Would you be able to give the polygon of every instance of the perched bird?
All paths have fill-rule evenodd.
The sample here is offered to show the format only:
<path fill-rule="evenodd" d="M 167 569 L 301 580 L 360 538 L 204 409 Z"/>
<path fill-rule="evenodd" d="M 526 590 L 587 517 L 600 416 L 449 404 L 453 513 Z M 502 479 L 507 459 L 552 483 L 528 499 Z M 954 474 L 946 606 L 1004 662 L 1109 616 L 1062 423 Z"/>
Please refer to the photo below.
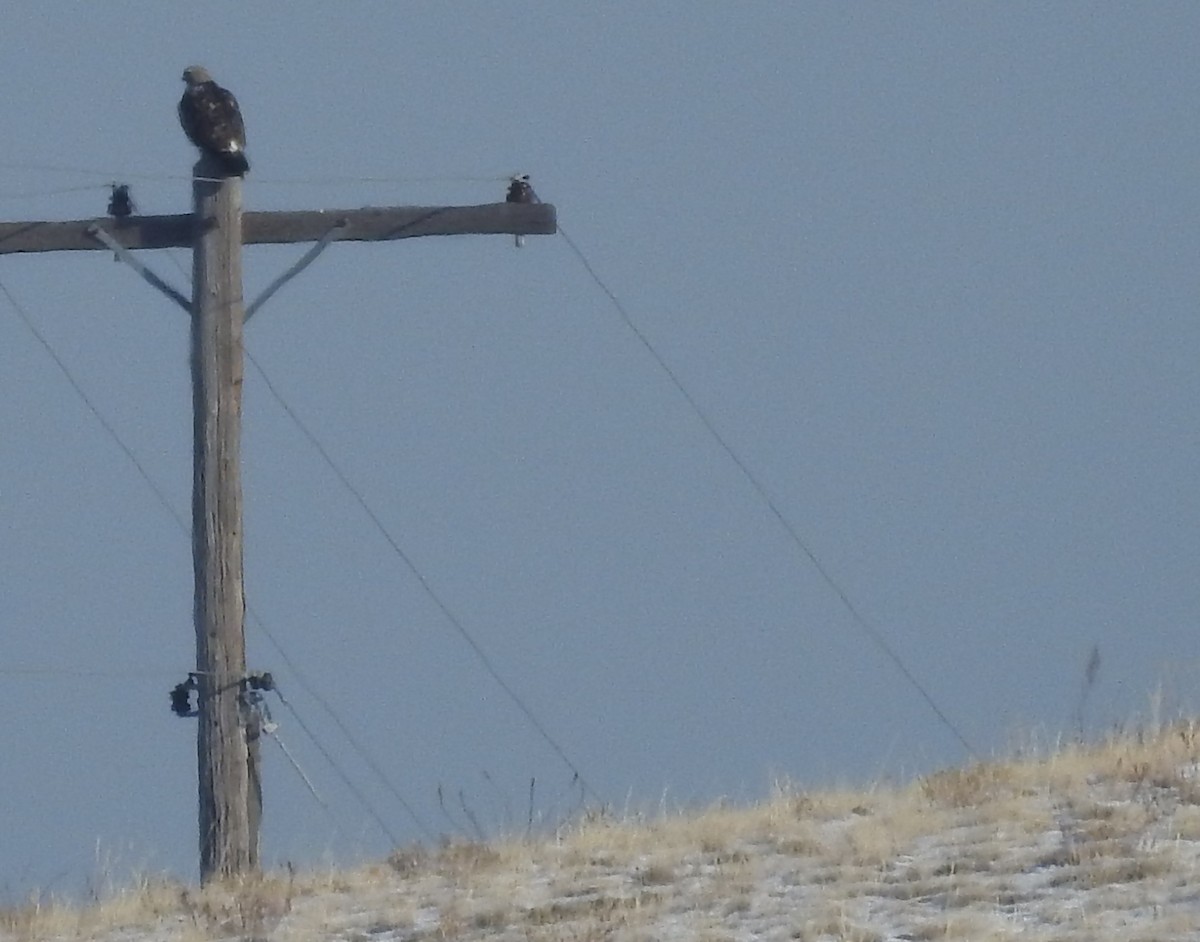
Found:
<path fill-rule="evenodd" d="M 136 211 L 136 207 L 131 197 L 129 185 L 112 183 L 110 199 L 107 208 L 108 214 L 117 219 L 123 219 L 128 217 Z"/>
<path fill-rule="evenodd" d="M 241 176 L 249 170 L 249 164 L 245 154 L 245 132 L 243 120 L 237 101 L 231 92 L 217 84 L 205 68 L 196 65 L 186 68 L 182 76 L 187 85 L 178 107 L 180 122 L 189 140 L 204 153 L 215 158 L 228 174 Z"/>
<path fill-rule="evenodd" d="M 541 202 L 531 185 L 529 174 L 516 174 L 510 178 L 510 184 L 506 196 L 506 202 L 528 204 Z M 514 240 L 517 247 L 522 247 L 524 243 L 524 236 L 515 234 Z"/>

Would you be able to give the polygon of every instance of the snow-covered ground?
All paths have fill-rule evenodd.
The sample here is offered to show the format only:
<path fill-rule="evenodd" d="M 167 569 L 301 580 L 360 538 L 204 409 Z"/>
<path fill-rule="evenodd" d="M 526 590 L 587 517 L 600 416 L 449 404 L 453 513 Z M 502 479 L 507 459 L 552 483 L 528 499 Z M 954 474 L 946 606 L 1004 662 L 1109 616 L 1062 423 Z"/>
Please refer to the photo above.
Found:
<path fill-rule="evenodd" d="M 434 851 L 397 852 L 388 862 L 347 873 L 269 876 L 236 888 L 195 889 L 152 880 L 85 910 L 32 905 L 0 912 L 0 939 L 138 942 L 235 938 L 361 942 L 438 942 L 451 939 L 538 942 L 781 940 L 1042 940 L 1094 942 L 1200 939 L 1200 726 L 1186 722 L 1149 735 L 1120 736 L 1098 746 L 1066 748 L 1047 757 L 979 764 L 941 772 L 900 788 L 811 793 L 790 789 L 753 808 L 721 807 L 644 821 L 591 816 L 554 838 L 493 844 L 456 844 Z"/>

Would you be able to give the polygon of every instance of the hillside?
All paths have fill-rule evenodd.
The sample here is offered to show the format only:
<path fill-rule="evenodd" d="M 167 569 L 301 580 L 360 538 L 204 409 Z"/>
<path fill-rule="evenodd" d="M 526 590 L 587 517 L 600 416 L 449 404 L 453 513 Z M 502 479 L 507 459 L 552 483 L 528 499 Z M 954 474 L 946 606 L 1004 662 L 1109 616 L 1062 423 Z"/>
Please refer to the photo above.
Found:
<path fill-rule="evenodd" d="M 648 820 L 616 820 L 597 813 L 549 838 L 402 852 L 375 866 L 334 874 L 277 874 L 236 887 L 193 888 L 151 879 L 85 909 L 42 902 L 0 912 L 2 940 L 107 940 L 125 942 L 243 938 L 361 942 L 437 942 L 450 939 L 543 942 L 776 940 L 882 942 L 886 940 L 1042 940 L 1100 942 L 1200 939 L 1200 724 L 1188 721 L 1151 733 L 1115 736 L 1106 742 L 942 771 L 900 788 L 812 792 L 783 788 L 768 802 L 752 808 L 718 807 Z"/>

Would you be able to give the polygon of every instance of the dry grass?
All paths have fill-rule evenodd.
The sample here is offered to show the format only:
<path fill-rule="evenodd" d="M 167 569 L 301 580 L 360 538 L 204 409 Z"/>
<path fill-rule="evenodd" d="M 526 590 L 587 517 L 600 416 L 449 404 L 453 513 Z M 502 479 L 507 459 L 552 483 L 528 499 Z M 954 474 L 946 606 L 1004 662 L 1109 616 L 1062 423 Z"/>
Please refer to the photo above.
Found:
<path fill-rule="evenodd" d="M 42 900 L 0 911 L 0 941 L 41 942 L 241 939 L 439 942 L 443 940 L 631 940 L 763 938 L 785 940 L 874 942 L 902 932 L 914 940 L 1056 939 L 1104 942 L 1178 937 L 1190 924 L 1190 885 L 1200 864 L 1200 734 L 1190 721 L 1151 733 L 1118 734 L 1099 744 L 1023 750 L 1016 758 L 939 771 L 902 788 L 812 792 L 783 787 L 757 808 L 718 806 L 695 812 L 622 820 L 595 813 L 544 842 L 452 843 L 434 850 L 408 847 L 380 864 L 340 873 L 280 874 L 201 890 L 149 879 L 93 905 L 76 908 Z"/>

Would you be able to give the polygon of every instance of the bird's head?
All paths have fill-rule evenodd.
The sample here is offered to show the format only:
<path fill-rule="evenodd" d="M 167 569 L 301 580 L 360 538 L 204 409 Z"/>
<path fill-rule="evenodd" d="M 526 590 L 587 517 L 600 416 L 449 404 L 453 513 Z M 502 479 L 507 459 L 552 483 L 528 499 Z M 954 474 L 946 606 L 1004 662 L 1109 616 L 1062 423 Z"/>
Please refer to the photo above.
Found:
<path fill-rule="evenodd" d="M 523 184 L 528 185 L 531 179 L 530 174 L 526 173 L 514 174 L 510 179 L 511 182 L 515 184 Z"/>
<path fill-rule="evenodd" d="M 182 74 L 182 78 L 189 86 L 193 86 L 213 81 L 210 74 L 204 66 L 193 65 L 186 68 Z"/>

